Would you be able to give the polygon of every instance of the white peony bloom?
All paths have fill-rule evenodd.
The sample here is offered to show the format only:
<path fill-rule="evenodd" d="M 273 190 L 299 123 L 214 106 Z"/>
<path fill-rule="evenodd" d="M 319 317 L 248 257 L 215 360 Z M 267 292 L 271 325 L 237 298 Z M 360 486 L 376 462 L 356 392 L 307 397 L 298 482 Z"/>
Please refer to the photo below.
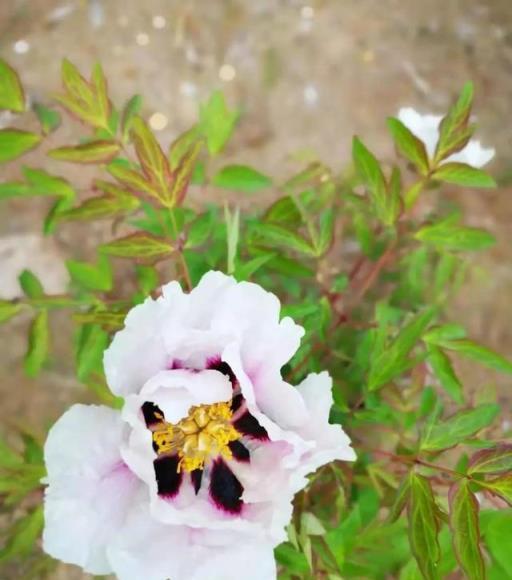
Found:
<path fill-rule="evenodd" d="M 429 158 L 433 157 L 439 137 L 439 126 L 443 116 L 434 115 L 430 114 L 422 115 L 412 108 L 401 108 L 398 113 L 398 119 L 418 138 L 425 144 Z M 455 153 L 447 158 L 444 162 L 458 162 L 467 164 L 476 168 L 482 167 L 491 161 L 495 154 L 494 148 L 485 148 L 476 140 L 472 140 L 460 151 Z"/>
<path fill-rule="evenodd" d="M 158 300 L 148 299 L 129 313 L 123 330 L 117 333 L 104 358 L 106 376 L 112 392 L 126 399 L 122 412 L 99 406 L 75 405 L 60 418 L 51 430 L 44 450 L 48 473 L 45 503 L 44 549 L 55 558 L 78 565 L 92 574 L 115 573 L 121 580 L 234 580 L 240 578 L 240 569 L 247 580 L 274 580 L 277 574 L 272 549 L 286 538 L 285 527 L 291 519 L 293 495 L 307 484 L 306 476 L 328 461 L 356 459 L 349 439 L 340 426 L 328 424 L 332 382 L 327 373 L 311 374 L 296 388 L 283 381 L 280 370 L 298 348 L 304 330 L 289 318 L 280 319 L 280 300 L 257 285 L 237 281 L 218 272 L 208 272 L 194 290 L 186 295 L 175 281 L 166 286 Z"/>

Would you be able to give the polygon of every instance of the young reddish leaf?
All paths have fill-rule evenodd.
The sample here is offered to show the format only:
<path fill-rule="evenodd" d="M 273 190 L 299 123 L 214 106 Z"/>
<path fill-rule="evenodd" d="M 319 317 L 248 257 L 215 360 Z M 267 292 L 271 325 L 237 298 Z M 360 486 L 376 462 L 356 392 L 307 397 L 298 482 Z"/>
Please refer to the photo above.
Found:
<path fill-rule="evenodd" d="M 37 146 L 41 142 L 41 137 L 37 134 L 15 129 L 2 129 L 0 132 L 0 163 L 10 161 L 18 157 Z"/>
<path fill-rule="evenodd" d="M 140 206 L 140 201 L 136 198 L 132 196 L 118 196 L 106 195 L 91 198 L 86 200 L 79 206 L 64 211 L 59 215 L 59 219 L 67 221 L 72 220 L 77 220 L 82 221 L 111 218 L 135 211 Z"/>
<path fill-rule="evenodd" d="M 229 165 L 222 168 L 212 179 L 212 184 L 218 187 L 246 193 L 253 193 L 272 186 L 272 182 L 270 178 L 250 167 L 242 165 Z"/>
<path fill-rule="evenodd" d="M 483 486 L 488 489 L 494 494 L 499 496 L 511 506 L 512 506 L 512 471 L 491 480 L 479 481 L 479 485 Z"/>
<path fill-rule="evenodd" d="M 93 88 L 95 93 L 95 99 L 99 109 L 99 114 L 102 116 L 106 126 L 108 126 L 111 110 L 110 102 L 108 96 L 107 82 L 100 63 L 96 63 L 94 66 L 91 79 Z"/>
<path fill-rule="evenodd" d="M 160 239 L 145 233 L 136 233 L 113 241 L 100 246 L 100 250 L 104 253 L 119 257 L 128 258 L 151 258 L 162 257 L 170 254 L 173 250 L 172 245 L 164 239 Z"/>
<path fill-rule="evenodd" d="M 197 141 L 201 139 L 201 134 L 198 125 L 194 125 L 194 126 L 177 137 L 170 146 L 169 155 L 169 161 L 171 170 L 174 171 L 180 164 L 184 157 L 188 155 Z"/>
<path fill-rule="evenodd" d="M 4 60 L 0 58 L 0 109 L 10 110 L 19 113 L 24 111 L 25 107 L 25 95 L 19 78 L 15 70 Z"/>
<path fill-rule="evenodd" d="M 94 94 L 92 89 L 88 82 L 83 78 L 76 67 L 67 59 L 62 60 L 61 73 L 62 81 L 65 88 L 71 97 L 78 102 L 81 102 L 91 108 L 94 103 Z"/>
<path fill-rule="evenodd" d="M 499 444 L 495 447 L 490 449 L 485 449 L 478 452 L 473 455 L 469 463 L 468 470 L 469 475 L 478 473 L 483 474 L 493 474 L 508 471 L 512 471 L 512 444 Z"/>
<path fill-rule="evenodd" d="M 429 162 L 427 152 L 425 146 L 422 141 L 415 136 L 401 121 L 395 118 L 389 118 L 387 122 L 390 131 L 396 146 L 401 155 L 411 162 L 422 175 L 427 175 L 429 170 Z"/>
<path fill-rule="evenodd" d="M 130 135 L 136 150 L 137 156 L 145 174 L 150 181 L 158 185 L 164 197 L 170 180 L 170 169 L 168 161 L 155 137 L 150 129 L 143 119 L 139 117 L 135 117 L 132 121 L 132 127 Z"/>
<path fill-rule="evenodd" d="M 73 320 L 80 324 L 94 324 L 99 325 L 107 330 L 117 330 L 123 327 L 125 318 L 127 313 L 125 312 L 99 311 L 94 312 L 78 313 L 73 315 Z"/>
<path fill-rule="evenodd" d="M 458 162 L 450 162 L 441 165 L 432 175 L 433 179 L 456 185 L 479 188 L 495 188 L 497 185 L 494 179 L 484 171 L 466 164 Z"/>
<path fill-rule="evenodd" d="M 447 114 L 442 120 L 439 127 L 439 137 L 435 153 L 434 158 L 436 164 L 450 155 L 463 148 L 469 140 L 473 131 L 473 127 L 468 127 L 468 123 L 473 100 L 473 87 L 472 83 L 467 83 L 464 87 L 456 103 L 452 106 Z"/>
<path fill-rule="evenodd" d="M 436 377 L 437 377 L 441 385 L 453 400 L 461 405 L 464 401 L 462 385 L 456 375 L 451 362 L 447 355 L 439 348 L 431 344 L 427 346 L 428 356 L 428 360 Z"/>
<path fill-rule="evenodd" d="M 142 175 L 136 171 L 119 164 L 111 164 L 107 167 L 107 171 L 122 184 L 136 192 L 147 194 L 161 201 L 161 197 L 158 189 L 152 184 Z"/>
<path fill-rule="evenodd" d="M 184 198 L 193 173 L 197 158 L 202 148 L 203 143 L 199 140 L 192 144 L 192 145 L 187 153 L 183 155 L 177 167 L 174 171 L 172 184 L 169 195 L 170 203 L 170 207 L 181 204 Z"/>
<path fill-rule="evenodd" d="M 52 158 L 65 161 L 88 164 L 107 163 L 117 156 L 120 150 L 120 146 L 116 141 L 102 140 L 88 142 L 75 146 L 67 146 L 49 150 L 48 155 Z"/>
<path fill-rule="evenodd" d="M 426 478 L 411 471 L 410 476 L 410 497 L 407 508 L 408 518 L 408 530 L 411 549 L 425 580 L 435 580 L 439 577 L 438 566 L 440 555 L 440 549 L 438 541 L 438 532 L 439 526 L 436 514 L 438 510 L 434 497 L 430 481 Z"/>
<path fill-rule="evenodd" d="M 432 426 L 425 434 L 421 444 L 421 449 L 425 451 L 438 451 L 450 448 L 477 434 L 478 432 L 491 424 L 499 413 L 500 409 L 499 405 L 493 404 L 484 404 L 472 409 L 461 411 L 437 424 Z"/>
<path fill-rule="evenodd" d="M 48 314 L 47 310 L 41 310 L 36 316 L 30 329 L 28 348 L 24 361 L 24 368 L 27 375 L 33 378 L 38 375 L 48 355 L 49 330 L 48 323 Z"/>
<path fill-rule="evenodd" d="M 457 558 L 466 575 L 469 580 L 485 580 L 485 568 L 480 546 L 479 515 L 479 505 L 475 496 L 469 488 L 469 483 L 466 478 L 452 485 L 449 492 L 450 508 L 449 518 L 453 536 L 453 544 Z"/>

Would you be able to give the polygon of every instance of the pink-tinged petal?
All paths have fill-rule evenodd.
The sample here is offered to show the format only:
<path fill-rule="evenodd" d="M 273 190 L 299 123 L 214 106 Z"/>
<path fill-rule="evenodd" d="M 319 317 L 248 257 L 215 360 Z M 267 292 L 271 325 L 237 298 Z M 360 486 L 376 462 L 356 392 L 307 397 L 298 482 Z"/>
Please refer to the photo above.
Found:
<path fill-rule="evenodd" d="M 164 295 L 156 300 L 148 298 L 141 304 L 132 309 L 126 317 L 124 329 L 116 333 L 111 344 L 104 354 L 104 366 L 108 384 L 110 388 L 114 393 L 122 396 L 139 391 L 143 384 L 157 372 L 166 368 L 169 361 L 169 355 L 166 349 L 162 332 L 167 327 L 176 326 L 182 318 L 187 305 L 188 296 L 183 294 L 180 287 L 176 282 L 163 287 Z"/>
<path fill-rule="evenodd" d="M 232 337 L 239 345 L 245 370 L 251 374 L 257 373 L 262 365 L 272 369 L 279 370 L 293 355 L 299 346 L 304 330 L 289 318 L 279 321 L 280 311 L 280 302 L 276 296 L 253 283 L 243 282 L 228 288 L 219 298 L 218 302 L 214 305 L 215 311 L 211 326 L 212 330 Z"/>
<path fill-rule="evenodd" d="M 142 510 L 132 516 L 118 536 L 115 543 L 109 548 L 109 559 L 119 580 L 204 580 L 276 580 L 276 568 L 273 553 L 273 546 L 252 535 L 229 532 L 212 531 L 184 526 L 170 526 L 149 520 L 146 513 Z"/>
<path fill-rule="evenodd" d="M 304 400 L 309 412 L 309 420 L 297 431 L 305 440 L 314 443 L 314 448 L 303 456 L 296 472 L 297 482 L 305 475 L 314 471 L 319 467 L 334 460 L 354 461 L 356 457 L 349 438 L 345 433 L 340 425 L 329 424 L 329 414 L 333 403 L 332 392 L 332 379 L 326 371 L 319 374 L 311 373 L 297 388 Z"/>
<path fill-rule="evenodd" d="M 43 535 L 43 548 L 48 554 L 65 562 L 75 564 L 94 574 L 106 574 L 112 571 L 106 555 L 106 546 L 122 525 L 131 505 L 134 496 L 140 488 L 140 482 L 122 461 L 119 449 L 125 434 L 125 426 L 118 412 L 103 406 L 74 405 L 60 418 L 50 430 L 45 447 L 48 486 L 45 495 L 45 525 Z"/>

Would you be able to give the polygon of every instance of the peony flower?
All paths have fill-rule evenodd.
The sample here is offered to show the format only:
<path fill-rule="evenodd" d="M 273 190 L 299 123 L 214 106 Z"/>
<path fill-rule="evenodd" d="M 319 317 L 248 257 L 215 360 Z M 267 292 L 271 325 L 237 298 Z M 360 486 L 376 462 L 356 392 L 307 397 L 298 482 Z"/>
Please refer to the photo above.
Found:
<path fill-rule="evenodd" d="M 100 406 L 73 405 L 51 429 L 45 447 L 48 485 L 45 496 L 44 548 L 50 555 L 95 574 L 115 573 L 121 580 L 235 580 L 242 576 L 250 580 L 272 580 L 277 576 L 272 549 L 286 538 L 285 527 L 291 519 L 293 495 L 307 484 L 307 475 L 332 459 L 355 460 L 349 439 L 340 426 L 327 422 L 332 401 L 331 380 L 327 373 L 311 374 L 296 388 L 283 381 L 280 370 L 298 348 L 304 330 L 289 318 L 280 319 L 280 300 L 257 285 L 235 280 L 218 272 L 208 272 L 193 291 L 185 295 L 176 281 L 165 286 L 159 299 L 149 299 L 129 311 L 124 329 L 116 334 L 104 357 L 105 374 L 112 392 L 124 398 L 122 412 Z"/>
<path fill-rule="evenodd" d="M 439 126 L 443 116 L 429 114 L 423 115 L 412 108 L 403 108 L 399 110 L 398 119 L 418 138 L 425 144 L 429 158 L 434 156 L 435 151 L 439 136 Z M 484 148 L 478 140 L 471 140 L 464 148 L 448 157 L 444 162 L 458 162 L 467 164 L 476 168 L 481 168 L 492 160 L 495 154 L 495 149 L 491 148 Z"/>

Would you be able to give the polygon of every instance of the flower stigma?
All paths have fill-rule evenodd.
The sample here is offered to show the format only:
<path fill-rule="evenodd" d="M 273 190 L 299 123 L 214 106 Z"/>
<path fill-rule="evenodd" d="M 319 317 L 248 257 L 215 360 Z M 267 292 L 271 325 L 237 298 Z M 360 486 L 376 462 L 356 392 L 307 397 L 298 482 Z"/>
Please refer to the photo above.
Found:
<path fill-rule="evenodd" d="M 231 425 L 232 411 L 229 403 L 224 402 L 207 405 L 191 406 L 188 416 L 176 424 L 166 423 L 162 413 L 156 412 L 155 417 L 160 420 L 153 430 L 153 444 L 157 455 L 172 453 L 177 453 L 179 458 L 178 472 L 184 471 L 191 472 L 197 469 L 203 469 L 205 463 L 209 458 L 221 455 L 227 459 L 232 459 L 232 453 L 228 443 L 238 440 L 242 435 Z"/>

